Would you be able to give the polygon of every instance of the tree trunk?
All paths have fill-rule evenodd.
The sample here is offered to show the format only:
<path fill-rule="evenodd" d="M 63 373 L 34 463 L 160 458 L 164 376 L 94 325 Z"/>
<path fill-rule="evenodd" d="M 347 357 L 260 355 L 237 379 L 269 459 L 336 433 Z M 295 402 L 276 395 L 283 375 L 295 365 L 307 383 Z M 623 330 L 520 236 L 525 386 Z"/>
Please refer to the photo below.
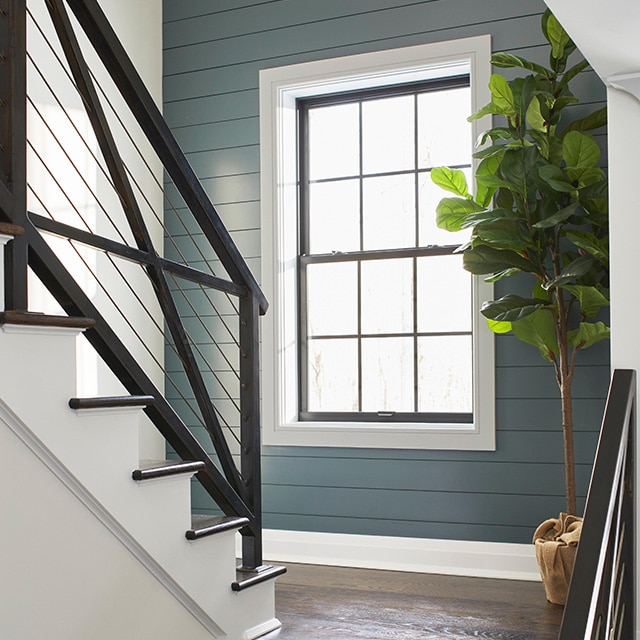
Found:
<path fill-rule="evenodd" d="M 560 383 L 560 388 L 562 411 L 562 419 L 564 446 L 565 476 L 566 496 L 566 513 L 572 515 L 577 515 L 576 496 L 575 469 L 575 461 L 573 431 L 572 396 L 571 392 L 572 374 L 568 375 L 562 375 Z"/>

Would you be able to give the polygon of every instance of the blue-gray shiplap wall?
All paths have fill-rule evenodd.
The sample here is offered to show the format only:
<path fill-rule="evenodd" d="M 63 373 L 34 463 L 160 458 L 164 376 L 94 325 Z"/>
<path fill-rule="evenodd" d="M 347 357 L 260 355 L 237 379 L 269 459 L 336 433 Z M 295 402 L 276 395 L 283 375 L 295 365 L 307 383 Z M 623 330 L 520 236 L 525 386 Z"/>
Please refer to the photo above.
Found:
<path fill-rule="evenodd" d="M 164 0 L 164 114 L 256 275 L 260 279 L 258 71 L 267 67 L 490 33 L 495 51 L 509 51 L 544 62 L 546 51 L 539 27 L 540 16 L 545 7 L 541 0 L 180 0 Z M 536 350 L 508 336 L 497 337 L 497 452 L 461 452 L 269 447 L 264 450 L 264 522 L 266 528 L 365 534 L 514 542 L 529 542 L 537 523 L 564 508 L 563 470 L 558 395 L 551 368 L 540 360 Z M 575 380 L 575 415 L 579 494 L 585 496 L 609 377 L 608 346 L 605 342 L 582 354 Z M 573 84 L 584 105 L 598 106 L 605 101 L 604 87 L 591 71 Z M 210 505 L 196 485 L 193 498 L 203 511 Z"/>

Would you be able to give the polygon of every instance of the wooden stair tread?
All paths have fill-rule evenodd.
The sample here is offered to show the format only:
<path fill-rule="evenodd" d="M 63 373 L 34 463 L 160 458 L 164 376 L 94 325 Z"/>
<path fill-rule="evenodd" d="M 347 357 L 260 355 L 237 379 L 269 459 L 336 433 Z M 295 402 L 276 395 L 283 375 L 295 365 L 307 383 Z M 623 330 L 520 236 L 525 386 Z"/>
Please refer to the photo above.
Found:
<path fill-rule="evenodd" d="M 69 400 L 69 407 L 76 410 L 81 409 L 116 408 L 121 407 L 144 407 L 153 403 L 155 399 L 150 395 L 132 395 L 130 396 L 120 396 L 88 397 L 82 398 L 74 397 Z"/>
<path fill-rule="evenodd" d="M 55 327 L 86 329 L 91 328 L 95 325 L 95 321 L 89 318 L 81 317 L 51 315 L 33 312 L 14 310 L 5 310 L 0 313 L 0 325 L 46 326 Z"/>
<path fill-rule="evenodd" d="M 4 222 L 0 222 L 0 234 L 8 236 L 19 236 L 24 234 L 24 228 L 18 225 L 13 224 Z"/>
<path fill-rule="evenodd" d="M 287 568 L 283 566 L 268 565 L 264 565 L 254 570 L 246 570 L 239 568 L 236 572 L 236 581 L 231 584 L 233 591 L 240 591 L 275 578 L 287 572 Z"/>
<path fill-rule="evenodd" d="M 190 474 L 198 472 L 205 468 L 206 464 L 202 461 L 153 460 L 147 461 L 140 461 L 139 468 L 132 472 L 132 478 L 137 481 L 166 477 L 183 474 Z"/>
<path fill-rule="evenodd" d="M 192 528 L 185 533 L 186 538 L 190 540 L 194 540 L 226 531 L 233 530 L 238 530 L 249 523 L 249 519 L 245 517 L 233 516 L 214 516 L 198 514 L 192 514 Z"/>

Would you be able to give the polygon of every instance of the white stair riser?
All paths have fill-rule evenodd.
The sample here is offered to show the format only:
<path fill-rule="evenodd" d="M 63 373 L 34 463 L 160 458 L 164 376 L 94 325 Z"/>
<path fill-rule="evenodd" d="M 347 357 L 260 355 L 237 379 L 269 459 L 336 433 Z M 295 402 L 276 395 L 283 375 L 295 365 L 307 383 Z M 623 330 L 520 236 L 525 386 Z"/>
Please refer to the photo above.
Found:
<path fill-rule="evenodd" d="M 43 329 L 25 330 L 6 326 L 0 333 L 0 351 L 7 362 L 21 362 L 16 372 L 9 366 L 0 368 L 0 398 L 11 400 L 10 408 L 69 471 L 194 600 L 228 635 L 229 640 L 258 637 L 246 630 L 264 628 L 278 623 L 274 616 L 274 585 L 271 581 L 235 594 L 230 586 L 235 579 L 235 532 L 231 531 L 193 542 L 185 540 L 185 532 L 190 526 L 190 477 L 186 475 L 136 482 L 131 477 L 131 471 L 138 466 L 138 431 L 141 413 L 133 411 L 74 411 L 67 406 L 68 398 L 76 396 L 76 335 L 67 331 Z"/>

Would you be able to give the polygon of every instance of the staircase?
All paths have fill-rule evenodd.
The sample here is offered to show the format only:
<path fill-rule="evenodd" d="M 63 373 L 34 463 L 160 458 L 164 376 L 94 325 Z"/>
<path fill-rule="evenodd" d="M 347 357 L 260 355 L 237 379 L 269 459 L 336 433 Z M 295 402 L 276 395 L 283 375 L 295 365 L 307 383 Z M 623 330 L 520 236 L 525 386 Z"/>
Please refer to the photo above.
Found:
<path fill-rule="evenodd" d="M 204 467 L 203 462 L 145 461 L 138 460 L 138 431 L 142 408 L 154 400 L 150 397 L 76 398 L 76 348 L 79 334 L 93 323 L 85 318 L 56 317 L 7 311 L 0 314 L 0 349 L 3 365 L 0 369 L 0 473 L 5 489 L 0 530 L 0 563 L 3 585 L 0 636 L 4 638 L 57 638 L 68 640 L 176 637 L 244 639 L 256 638 L 280 626 L 274 615 L 274 584 L 268 579 L 282 572 L 280 568 L 238 579 L 235 563 L 235 533 L 248 522 L 245 518 L 192 516 L 190 509 L 190 478 Z"/>
<path fill-rule="evenodd" d="M 259 319 L 269 304 L 95 0 L 10 0 L 0 13 L 0 42 L 6 74 L 0 73 L 0 92 L 11 97 L 0 107 L 0 359 L 0 480 L 4 481 L 0 512 L 0 637 L 9 639 L 112 640 L 119 638 L 224 638 L 242 640 L 257 638 L 280 626 L 274 615 L 274 579 L 286 569 L 262 564 L 260 442 Z M 77 347 L 85 338 L 123 391 L 118 396 L 82 397 L 78 390 Z M 171 460 L 139 460 L 139 431 L 151 423 L 165 439 Z M 37 278 L 62 310 L 59 316 L 29 312 L 31 274 Z M 211 515 L 191 514 L 192 477 L 212 499 Z M 43 67 L 27 51 L 27 25 L 31 42 L 41 37 L 46 59 Z M 67 87 L 58 94 L 51 88 L 45 71 L 51 61 Z M 81 104 L 92 134 L 85 136 L 76 126 L 76 104 Z M 51 93 L 44 100 L 27 93 L 27 76 Z M 162 221 L 163 204 L 170 224 L 186 231 L 176 242 Z M 198 321 L 212 342 L 204 346 L 192 336 Z M 119 116 L 127 108 L 136 128 L 131 138 Z M 52 104 L 62 133 L 52 131 L 45 107 Z M 87 54 L 105 65 L 97 76 L 87 61 Z M 96 161 L 89 170 L 73 161 L 79 150 L 83 159 Z M 235 556 L 237 533 L 243 538 L 239 567 Z M 171 242 L 172 260 L 154 242 Z M 140 170 L 154 193 L 147 193 L 133 167 Z M 69 106 L 62 101 L 70 86 L 77 94 Z M 218 343 L 209 325 L 223 329 L 224 337 Z M 195 311 L 195 305 L 206 305 L 206 323 Z M 125 106 L 115 108 L 110 99 L 118 92 Z M 49 13 L 50 22 L 41 22 L 35 8 Z M 165 168 L 165 183 L 157 179 L 157 165 Z M 145 324 L 133 326 L 131 316 L 142 316 Z M 28 138 L 26 121 L 38 123 Z M 166 384 L 175 394 L 170 400 L 162 391 Z M 164 367 L 165 350 L 173 370 Z"/>

